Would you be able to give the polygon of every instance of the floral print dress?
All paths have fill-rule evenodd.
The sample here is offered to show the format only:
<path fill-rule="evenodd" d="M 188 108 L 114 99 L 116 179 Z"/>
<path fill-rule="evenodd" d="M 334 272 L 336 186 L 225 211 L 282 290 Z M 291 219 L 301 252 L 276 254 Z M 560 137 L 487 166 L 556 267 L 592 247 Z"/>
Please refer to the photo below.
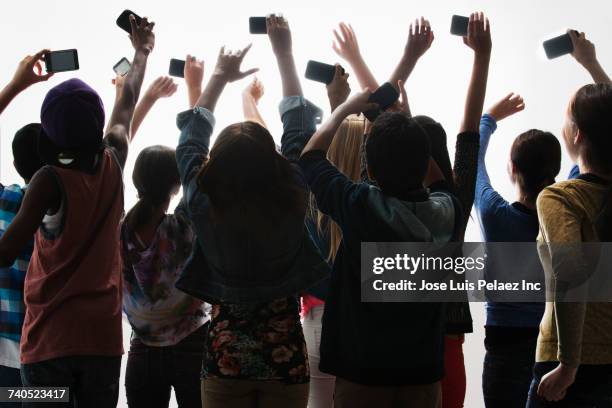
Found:
<path fill-rule="evenodd" d="M 261 304 L 235 304 L 225 303 L 212 306 L 212 317 L 204 364 L 204 377 L 266 381 L 278 381 L 290 384 L 300 384 L 309 382 L 309 370 L 306 347 L 299 315 L 299 302 L 297 297 L 288 297 Z"/>

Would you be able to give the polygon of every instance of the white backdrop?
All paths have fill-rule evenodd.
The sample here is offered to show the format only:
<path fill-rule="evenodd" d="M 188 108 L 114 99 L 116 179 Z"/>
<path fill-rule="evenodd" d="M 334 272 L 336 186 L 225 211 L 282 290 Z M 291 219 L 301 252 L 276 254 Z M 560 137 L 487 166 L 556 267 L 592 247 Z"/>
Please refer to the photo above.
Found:
<path fill-rule="evenodd" d="M 1 53 L 0 82 L 7 83 L 21 57 L 44 48 L 58 49 L 78 48 L 81 68 L 80 72 L 59 74 L 48 82 L 34 86 L 18 97 L 0 119 L 0 179 L 4 184 L 21 182 L 12 166 L 10 145 L 14 132 L 24 124 L 38 120 L 41 101 L 49 87 L 73 76 L 78 76 L 96 88 L 105 102 L 109 115 L 114 96 L 112 65 L 124 56 L 131 60 L 133 52 L 126 34 L 115 26 L 115 19 L 126 7 L 156 22 L 156 47 L 150 59 L 144 87 L 157 77 L 167 73 L 170 57 L 183 58 L 188 52 L 206 60 L 206 79 L 212 70 L 220 45 L 236 48 L 253 42 L 253 48 L 243 64 L 245 68 L 260 67 L 259 77 L 265 85 L 266 93 L 261 102 L 261 112 L 277 139 L 281 136 L 277 108 L 281 93 L 277 70 L 267 37 L 248 35 L 248 16 L 281 12 L 288 18 L 293 32 L 294 52 L 300 73 L 304 71 L 307 59 L 315 59 L 331 63 L 340 62 L 331 48 L 332 30 L 340 21 L 350 22 L 356 30 L 364 57 L 381 83 L 390 74 L 402 52 L 409 22 L 424 14 L 432 23 L 436 38 L 431 49 L 420 62 L 407 84 L 412 113 L 432 115 L 445 126 L 452 146 L 461 118 L 472 54 L 460 39 L 449 34 L 451 15 L 483 10 L 490 16 L 493 36 L 493 51 L 486 105 L 490 104 L 512 90 L 525 96 L 527 110 L 502 123 L 489 148 L 488 161 L 491 178 L 501 193 L 512 201 L 514 192 L 506 174 L 508 151 L 514 136 L 530 128 L 548 130 L 559 136 L 566 104 L 573 91 L 591 79 L 569 56 L 547 62 L 541 49 L 541 41 L 563 32 L 569 27 L 584 31 L 598 46 L 599 56 L 604 67 L 612 67 L 612 55 L 604 41 L 612 37 L 611 3 L 597 0 L 570 1 L 566 0 L 487 0 L 402 1 L 320 0 L 290 2 L 285 0 L 257 1 L 195 1 L 179 0 L 156 2 L 140 0 L 95 2 L 71 0 L 4 2 L 0 12 Z M 143 124 L 132 146 L 126 172 L 126 208 L 134 204 L 136 195 L 130 181 L 133 161 L 143 147 L 153 144 L 176 145 L 178 133 L 174 124 L 176 113 L 188 107 L 185 86 L 182 82 L 174 98 L 159 101 Z M 467 336 L 465 347 L 468 382 L 466 408 L 482 407 L 480 380 L 483 350 L 483 304 L 472 304 L 476 333 Z M 218 129 L 241 119 L 240 92 L 247 84 L 246 80 L 228 86 L 217 108 Z M 324 108 L 328 108 L 324 86 L 304 79 L 303 85 L 306 96 Z M 471 223 L 467 240 L 479 240 L 478 229 Z M 569 159 L 564 155 L 561 177 L 565 177 L 570 167 Z M 129 332 L 126 328 L 124 335 L 127 350 Z M 126 406 L 122 386 L 121 406 Z M 356 89 L 358 83 L 351 77 L 351 85 Z"/>

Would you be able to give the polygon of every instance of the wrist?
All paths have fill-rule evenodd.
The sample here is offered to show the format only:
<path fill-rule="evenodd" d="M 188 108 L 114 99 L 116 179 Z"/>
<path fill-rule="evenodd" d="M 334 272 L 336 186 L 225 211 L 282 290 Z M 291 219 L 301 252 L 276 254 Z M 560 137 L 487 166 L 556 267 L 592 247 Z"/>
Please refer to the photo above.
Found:
<path fill-rule="evenodd" d="M 27 84 L 19 83 L 13 80 L 11 80 L 4 88 L 3 92 L 13 97 L 15 96 L 26 89 L 31 85 Z"/>
<path fill-rule="evenodd" d="M 488 64 L 490 60 L 491 55 L 491 51 L 490 49 L 488 50 L 480 51 L 476 51 L 474 55 L 475 62 L 478 63 L 484 63 Z"/>

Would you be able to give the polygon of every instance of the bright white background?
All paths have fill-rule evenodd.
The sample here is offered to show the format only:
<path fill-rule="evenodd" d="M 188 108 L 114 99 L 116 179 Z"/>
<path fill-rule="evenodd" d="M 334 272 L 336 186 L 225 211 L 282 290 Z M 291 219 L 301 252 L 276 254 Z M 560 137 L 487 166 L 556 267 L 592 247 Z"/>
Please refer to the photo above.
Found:
<path fill-rule="evenodd" d="M 49 87 L 76 75 L 98 90 L 104 101 L 109 115 L 114 96 L 112 65 L 124 56 L 131 60 L 133 51 L 126 34 L 115 26 L 115 19 L 126 7 L 155 21 L 157 38 L 154 52 L 150 57 L 145 86 L 158 76 L 167 74 L 169 59 L 191 53 L 206 60 L 206 78 L 212 70 L 219 47 L 224 44 L 237 49 L 253 41 L 253 48 L 243 64 L 245 68 L 260 67 L 259 78 L 265 83 L 266 93 L 260 104 L 263 115 L 278 139 L 281 130 L 276 107 L 282 95 L 277 71 L 267 37 L 248 35 L 248 16 L 281 11 L 289 20 L 293 32 L 294 52 L 301 75 L 308 59 L 314 59 L 332 63 L 339 61 L 331 48 L 332 30 L 340 21 L 350 22 L 356 30 L 364 57 L 381 83 L 389 75 L 402 52 L 410 20 L 423 15 L 431 20 L 436 38 L 431 49 L 420 62 L 407 85 L 413 113 L 433 116 L 446 127 L 452 149 L 462 113 L 472 54 L 459 39 L 448 34 L 451 15 L 484 10 L 492 22 L 493 50 L 486 105 L 490 104 L 510 91 L 520 92 L 525 98 L 528 110 L 502 123 L 490 146 L 488 156 L 489 171 L 496 187 L 511 201 L 514 192 L 506 174 L 506 163 L 510 144 L 516 135 L 530 127 L 548 130 L 559 136 L 566 104 L 573 91 L 591 79 L 569 56 L 547 62 L 541 49 L 542 40 L 561 33 L 569 27 L 585 31 L 598 47 L 600 60 L 605 67 L 612 67 L 612 56 L 605 43 L 612 35 L 611 7 L 602 1 L 519 0 L 405 1 L 312 0 L 300 2 L 275 1 L 127 1 L 109 0 L 101 2 L 55 0 L 6 2 L 0 10 L 0 30 L 2 62 L 0 66 L 0 83 L 9 80 L 18 61 L 25 55 L 45 47 L 55 49 L 78 48 L 81 68 L 80 72 L 59 74 L 48 82 L 32 87 L 17 98 L 0 119 L 0 179 L 4 184 L 21 182 L 13 168 L 10 145 L 14 132 L 24 124 L 38 120 L 41 101 Z M 174 124 L 176 113 L 187 107 L 185 87 L 181 82 L 177 94 L 169 100 L 161 100 L 145 121 L 132 146 L 126 172 L 126 208 L 134 204 L 136 196 L 130 180 L 134 158 L 143 147 L 153 144 L 175 145 L 178 134 Z M 480 387 L 480 379 L 483 354 L 483 304 L 471 304 L 476 333 L 467 336 L 465 350 L 468 384 L 466 407 L 475 408 L 483 406 Z M 217 108 L 218 129 L 241 118 L 240 93 L 247 80 L 228 86 Z M 324 108 L 328 108 L 324 86 L 304 79 L 303 85 L 306 96 Z M 467 240 L 479 240 L 478 227 L 471 223 Z M 565 155 L 560 179 L 567 174 L 571 163 Z M 130 331 L 127 327 L 124 334 L 126 349 Z M 120 406 L 126 406 L 122 389 Z M 357 83 L 351 77 L 351 85 L 356 89 Z"/>

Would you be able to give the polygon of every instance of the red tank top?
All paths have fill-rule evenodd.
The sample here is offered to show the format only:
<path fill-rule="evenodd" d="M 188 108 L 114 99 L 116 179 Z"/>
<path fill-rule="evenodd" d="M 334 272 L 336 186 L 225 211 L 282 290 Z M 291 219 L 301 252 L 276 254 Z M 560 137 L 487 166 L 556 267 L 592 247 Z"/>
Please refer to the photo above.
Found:
<path fill-rule="evenodd" d="M 123 189 L 122 172 L 113 150 L 106 149 L 101 157 L 101 161 L 95 174 L 55 167 L 51 167 L 63 192 L 63 225 L 56 237 L 49 237 L 42 228 L 36 232 L 35 247 L 29 266 L 24 285 L 26 311 L 21 344 L 21 363 L 26 364 L 67 356 L 85 355 L 120 356 L 123 352 L 121 306 L 121 272 L 119 234 L 120 221 L 123 214 Z"/>

